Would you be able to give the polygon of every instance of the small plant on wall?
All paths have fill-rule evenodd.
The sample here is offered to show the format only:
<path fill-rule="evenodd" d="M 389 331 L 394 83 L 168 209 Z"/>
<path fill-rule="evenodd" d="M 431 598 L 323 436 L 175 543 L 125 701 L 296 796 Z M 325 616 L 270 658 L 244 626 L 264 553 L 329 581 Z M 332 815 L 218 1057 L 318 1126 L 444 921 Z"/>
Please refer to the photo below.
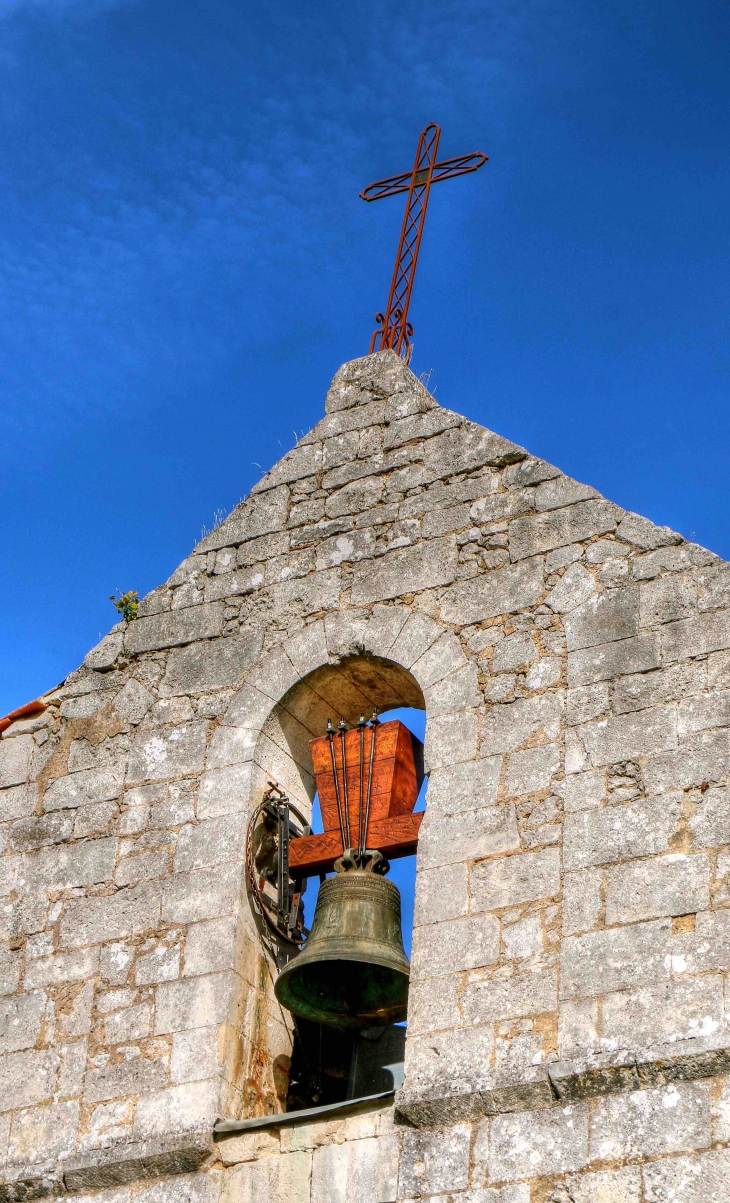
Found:
<path fill-rule="evenodd" d="M 123 594 L 118 588 L 115 594 L 109 596 L 122 619 L 126 622 L 130 622 L 138 617 L 139 596 L 137 591 L 128 591 Z"/>

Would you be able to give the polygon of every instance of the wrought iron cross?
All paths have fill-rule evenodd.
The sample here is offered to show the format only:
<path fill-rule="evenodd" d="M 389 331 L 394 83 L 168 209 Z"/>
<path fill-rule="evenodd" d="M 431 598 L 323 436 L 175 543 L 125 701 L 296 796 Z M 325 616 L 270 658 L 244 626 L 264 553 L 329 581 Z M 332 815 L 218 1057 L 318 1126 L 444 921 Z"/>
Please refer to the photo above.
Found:
<path fill-rule="evenodd" d="M 377 314 L 375 319 L 381 327 L 372 334 L 370 351 L 392 349 L 408 362 L 411 355 L 413 329 L 407 319 L 431 185 L 459 175 L 475 171 L 487 161 L 487 156 L 478 152 L 436 163 L 436 158 L 441 129 L 436 123 L 430 123 L 421 134 L 412 171 L 372 183 L 360 193 L 360 197 L 369 202 L 404 192 L 408 193 L 399 246 L 386 311 Z"/>

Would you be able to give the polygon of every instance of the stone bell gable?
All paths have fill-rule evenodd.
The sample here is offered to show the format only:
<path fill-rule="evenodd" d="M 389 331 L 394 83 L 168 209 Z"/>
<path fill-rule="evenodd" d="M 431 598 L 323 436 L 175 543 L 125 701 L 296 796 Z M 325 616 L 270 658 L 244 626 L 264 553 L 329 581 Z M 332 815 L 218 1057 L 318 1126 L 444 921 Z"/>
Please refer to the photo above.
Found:
<path fill-rule="evenodd" d="M 110 1203 L 188 1201 L 239 1203 L 390 1203 L 427 1198 L 459 1203 L 691 1203 L 730 1196 L 730 1036 L 725 999 L 730 960 L 730 567 L 711 553 L 615 505 L 514 444 L 440 406 L 393 352 L 346 363 L 328 391 L 325 417 L 140 607 L 138 620 L 114 628 L 36 713 L 4 727 L 0 752 L 0 1201 L 69 1194 Z M 284 1117 L 293 1025 L 273 996 L 274 968 L 262 949 L 243 883 L 247 819 L 273 777 L 305 811 L 315 790 L 308 744 L 334 718 L 406 705 L 426 710 L 427 807 L 419 840 L 405 1083 L 396 1097 L 321 1118 Z M 218 1117 L 261 1124 L 213 1141 Z"/>

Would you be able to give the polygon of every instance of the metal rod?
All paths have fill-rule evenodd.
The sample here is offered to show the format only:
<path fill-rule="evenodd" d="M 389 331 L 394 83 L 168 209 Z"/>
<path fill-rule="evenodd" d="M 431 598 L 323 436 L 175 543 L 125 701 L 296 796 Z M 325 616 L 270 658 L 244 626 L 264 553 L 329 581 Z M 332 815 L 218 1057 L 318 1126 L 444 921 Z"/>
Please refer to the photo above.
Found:
<path fill-rule="evenodd" d="M 364 815 L 363 811 L 364 795 L 364 744 L 365 720 L 364 715 L 361 715 L 358 725 L 360 734 L 359 783 L 358 835 L 358 849 L 361 856 L 364 850 L 363 835 L 363 823 Z"/>
<path fill-rule="evenodd" d="M 330 719 L 328 719 L 327 728 L 327 733 L 329 740 L 334 781 L 335 792 L 339 825 L 340 827 L 343 855 L 346 850 L 345 835 L 339 786 L 334 745 L 334 737 L 335 733 Z"/>
<path fill-rule="evenodd" d="M 367 843 L 371 801 L 372 783 L 376 733 L 378 724 L 377 711 L 374 709 L 371 721 L 371 742 L 366 807 L 364 824 L 363 845 L 363 854 L 366 849 Z"/>
<path fill-rule="evenodd" d="M 340 719 L 339 728 L 341 743 L 342 769 L 343 779 L 343 796 L 345 824 L 347 835 L 347 846 L 349 849 L 352 836 L 351 832 L 350 823 L 348 792 L 346 772 L 346 748 L 345 744 L 346 726 L 344 719 Z"/>

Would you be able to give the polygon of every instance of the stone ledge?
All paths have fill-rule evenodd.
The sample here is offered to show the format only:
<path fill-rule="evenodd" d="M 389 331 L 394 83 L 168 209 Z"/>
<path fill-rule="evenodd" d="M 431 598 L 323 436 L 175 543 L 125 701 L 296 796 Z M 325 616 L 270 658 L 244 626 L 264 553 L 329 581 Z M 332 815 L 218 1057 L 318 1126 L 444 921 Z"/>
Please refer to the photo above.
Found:
<path fill-rule="evenodd" d="M 157 1178 L 169 1175 L 190 1173 L 198 1170 L 213 1151 L 212 1135 L 207 1131 L 161 1141 L 119 1145 L 107 1149 L 77 1155 L 69 1160 L 56 1176 L 46 1174 L 0 1183 L 0 1203 L 21 1203 L 25 1200 L 99 1190 L 127 1184 L 147 1178 Z"/>
<path fill-rule="evenodd" d="M 409 1098 L 405 1090 L 396 1095 L 396 1115 L 409 1125 L 420 1128 L 436 1127 L 508 1113 L 545 1108 L 558 1103 L 573 1103 L 595 1097 L 632 1092 L 664 1086 L 671 1082 L 688 1082 L 730 1073 L 730 1038 L 682 1041 L 682 1051 L 668 1056 L 665 1048 L 640 1055 L 627 1051 L 575 1062 L 554 1062 L 544 1068 L 544 1076 L 536 1080 L 516 1082 L 485 1091 L 451 1095 Z"/>

